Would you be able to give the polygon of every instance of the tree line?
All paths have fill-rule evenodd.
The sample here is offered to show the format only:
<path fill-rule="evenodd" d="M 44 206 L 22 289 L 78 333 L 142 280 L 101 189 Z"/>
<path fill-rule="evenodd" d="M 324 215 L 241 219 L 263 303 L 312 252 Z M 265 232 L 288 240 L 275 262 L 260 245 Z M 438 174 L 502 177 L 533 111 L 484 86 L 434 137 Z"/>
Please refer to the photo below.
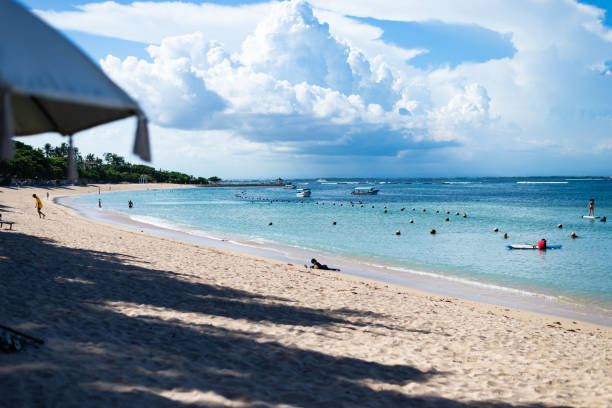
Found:
<path fill-rule="evenodd" d="M 140 181 L 149 182 L 189 184 L 200 184 L 217 183 L 222 180 L 217 177 L 204 178 L 198 177 L 175 171 L 158 170 L 150 166 L 144 165 L 127 163 L 123 157 L 113 153 L 104 153 L 102 158 L 88 153 L 84 158 L 76 146 L 73 150 L 73 156 L 77 167 L 79 179 L 85 183 L 96 182 L 127 182 L 136 183 Z M 66 143 L 54 147 L 47 143 L 43 149 L 33 147 L 18 141 L 14 141 L 15 153 L 14 158 L 9 161 L 0 161 L 0 184 L 10 184 L 13 179 L 30 180 L 41 182 L 54 180 L 59 182 L 67 178 L 69 147 Z"/>

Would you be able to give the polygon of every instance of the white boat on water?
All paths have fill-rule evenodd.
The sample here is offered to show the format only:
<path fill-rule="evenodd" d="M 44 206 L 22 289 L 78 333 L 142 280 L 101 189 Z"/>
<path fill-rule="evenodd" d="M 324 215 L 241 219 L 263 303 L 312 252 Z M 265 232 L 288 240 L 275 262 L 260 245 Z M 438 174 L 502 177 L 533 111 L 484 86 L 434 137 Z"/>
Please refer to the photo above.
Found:
<path fill-rule="evenodd" d="M 376 194 L 380 191 L 374 187 L 370 186 L 368 187 L 358 187 L 354 188 L 351 194 L 358 195 L 374 195 Z"/>
<path fill-rule="evenodd" d="M 282 188 L 287 189 L 296 189 L 296 186 L 292 184 L 287 184 Z"/>
<path fill-rule="evenodd" d="M 300 188 L 296 190 L 296 197 L 310 197 L 311 195 L 311 190 L 308 188 Z"/>

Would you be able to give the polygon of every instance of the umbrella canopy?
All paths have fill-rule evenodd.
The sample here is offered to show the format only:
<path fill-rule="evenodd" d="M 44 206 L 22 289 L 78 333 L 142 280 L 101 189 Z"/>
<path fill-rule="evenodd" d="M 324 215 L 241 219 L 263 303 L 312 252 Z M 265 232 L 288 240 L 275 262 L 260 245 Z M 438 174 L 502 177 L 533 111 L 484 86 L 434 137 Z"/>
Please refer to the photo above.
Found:
<path fill-rule="evenodd" d="M 146 118 L 137 103 L 107 77 L 98 66 L 61 34 L 13 0 L 1 0 L 0 5 L 0 159 L 12 157 L 12 135 L 23 136 L 46 132 L 55 132 L 70 136 L 77 132 L 105 123 L 135 115 L 139 118 L 134 147 L 134 153 L 146 161 L 150 161 L 150 149 Z"/>

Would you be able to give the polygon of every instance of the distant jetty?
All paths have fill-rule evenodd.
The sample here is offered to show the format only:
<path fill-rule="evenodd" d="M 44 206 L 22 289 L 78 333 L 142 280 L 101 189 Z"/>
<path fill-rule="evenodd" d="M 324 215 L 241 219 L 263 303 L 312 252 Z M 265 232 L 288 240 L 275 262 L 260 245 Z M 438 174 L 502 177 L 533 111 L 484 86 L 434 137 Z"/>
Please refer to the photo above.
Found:
<path fill-rule="evenodd" d="M 204 187 L 202 188 L 211 187 L 283 187 L 284 185 L 285 184 L 271 183 L 255 183 L 253 184 L 205 184 L 197 185 L 197 187 Z"/>

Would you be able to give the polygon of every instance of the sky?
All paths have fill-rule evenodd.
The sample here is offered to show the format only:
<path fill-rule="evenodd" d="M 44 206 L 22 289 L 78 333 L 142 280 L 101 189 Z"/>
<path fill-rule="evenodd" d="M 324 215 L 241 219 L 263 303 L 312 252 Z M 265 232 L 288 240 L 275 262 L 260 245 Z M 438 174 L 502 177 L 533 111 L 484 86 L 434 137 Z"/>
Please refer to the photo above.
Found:
<path fill-rule="evenodd" d="M 211 1 L 169 1 L 21 0 L 22 4 L 69 38 L 140 104 L 149 118 L 154 167 L 181 171 L 198 176 L 218 176 L 225 179 L 323 177 L 419 177 L 597 175 L 612 176 L 612 0 L 429 0 L 369 0 Z M 141 161 L 130 153 L 136 121 L 128 119 L 77 133 L 74 144 L 84 153 L 115 152 L 136 163 Z M 58 135 L 48 134 L 18 139 L 36 146 L 66 141 Z"/>

